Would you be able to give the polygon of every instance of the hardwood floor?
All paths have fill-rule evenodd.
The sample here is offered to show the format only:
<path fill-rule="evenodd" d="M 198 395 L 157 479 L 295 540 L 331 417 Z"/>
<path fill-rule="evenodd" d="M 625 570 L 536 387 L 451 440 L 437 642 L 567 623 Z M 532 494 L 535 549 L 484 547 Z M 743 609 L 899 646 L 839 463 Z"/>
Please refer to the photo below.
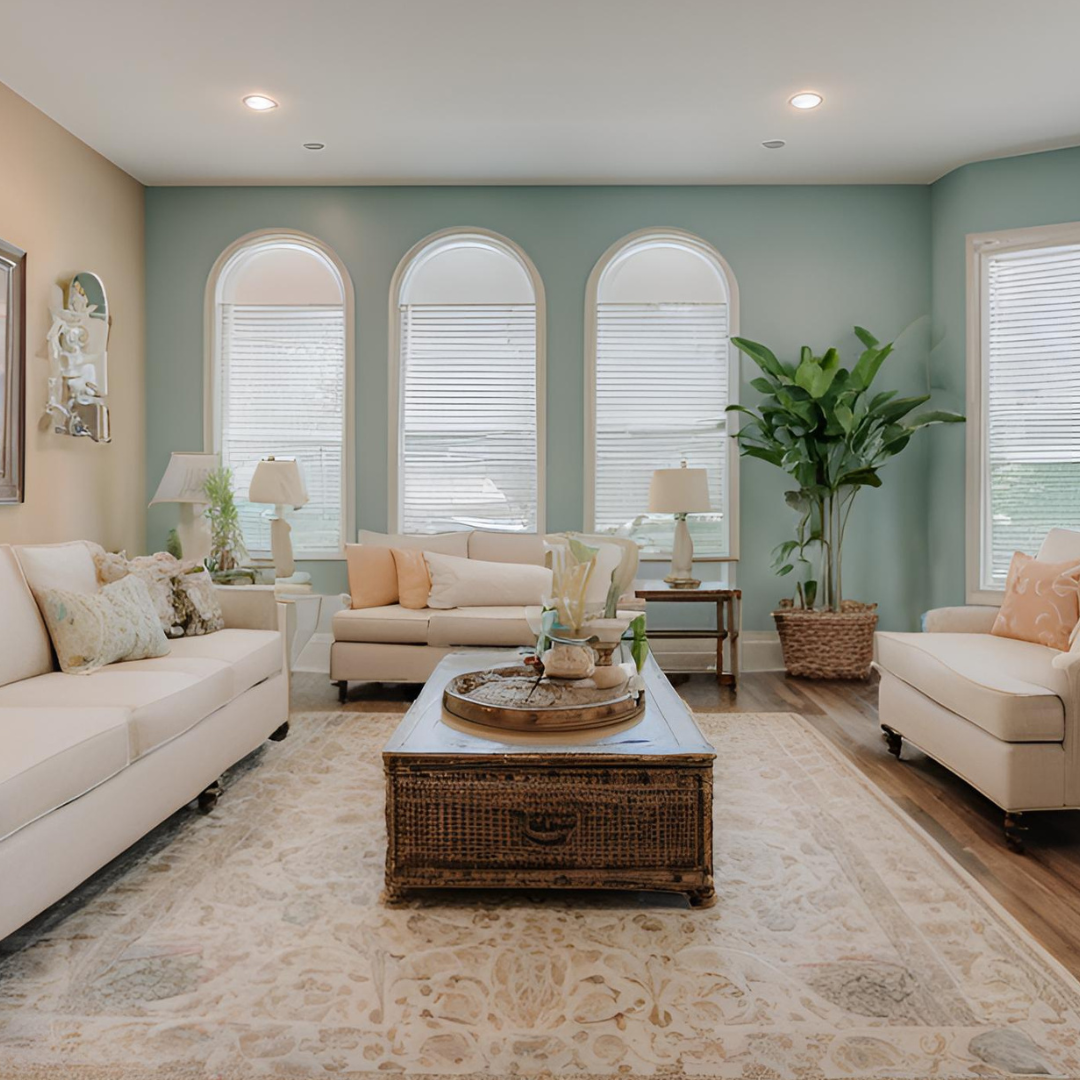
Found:
<path fill-rule="evenodd" d="M 990 894 L 1075 975 L 1080 978 L 1080 811 L 1031 814 L 1024 855 L 1012 854 L 1005 846 L 1002 829 L 1003 815 L 997 807 L 937 763 L 905 743 L 901 762 L 888 754 L 876 717 L 877 690 L 874 684 L 793 679 L 781 673 L 744 673 L 737 695 L 707 674 L 673 678 L 679 693 L 694 710 L 704 712 L 796 712 L 804 716 L 904 811 L 989 890 Z M 337 709 L 360 712 L 404 712 L 420 688 L 386 685 L 353 686 L 346 706 L 337 705 L 337 692 L 324 675 L 299 675 L 294 678 L 293 708 L 314 710 Z"/>

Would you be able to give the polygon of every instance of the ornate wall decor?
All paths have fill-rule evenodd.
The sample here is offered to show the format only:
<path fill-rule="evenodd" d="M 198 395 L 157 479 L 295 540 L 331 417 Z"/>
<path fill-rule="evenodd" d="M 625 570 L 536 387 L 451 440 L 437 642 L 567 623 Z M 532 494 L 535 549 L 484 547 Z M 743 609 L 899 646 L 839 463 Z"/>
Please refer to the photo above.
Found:
<path fill-rule="evenodd" d="M 48 401 L 41 423 L 43 430 L 51 423 L 56 433 L 79 437 L 86 436 L 97 442 L 109 442 L 111 438 L 108 407 L 104 399 L 107 392 L 107 348 L 110 326 L 107 301 L 103 281 L 92 272 L 79 272 L 69 283 L 66 291 L 55 285 L 51 310 L 53 321 L 47 337 L 48 351 L 51 368 L 48 386 Z"/>
<path fill-rule="evenodd" d="M 0 504 L 18 504 L 24 500 L 25 391 L 25 252 L 0 240 Z"/>

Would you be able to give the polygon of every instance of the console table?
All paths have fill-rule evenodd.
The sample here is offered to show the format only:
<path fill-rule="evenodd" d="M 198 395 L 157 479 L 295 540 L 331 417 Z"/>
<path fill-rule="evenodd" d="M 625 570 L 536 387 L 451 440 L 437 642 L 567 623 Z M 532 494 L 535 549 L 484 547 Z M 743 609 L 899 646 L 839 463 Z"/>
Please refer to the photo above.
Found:
<path fill-rule="evenodd" d="M 737 690 L 738 678 L 738 641 L 741 618 L 741 590 L 728 588 L 719 582 L 702 582 L 700 586 L 693 588 L 674 587 L 662 580 L 636 580 L 633 586 L 635 596 L 646 601 L 716 604 L 716 624 L 714 629 L 647 629 L 648 637 L 652 639 L 711 638 L 716 640 L 716 673 L 718 682 Z M 725 640 L 730 642 L 730 668 L 725 671 L 723 653 Z"/>

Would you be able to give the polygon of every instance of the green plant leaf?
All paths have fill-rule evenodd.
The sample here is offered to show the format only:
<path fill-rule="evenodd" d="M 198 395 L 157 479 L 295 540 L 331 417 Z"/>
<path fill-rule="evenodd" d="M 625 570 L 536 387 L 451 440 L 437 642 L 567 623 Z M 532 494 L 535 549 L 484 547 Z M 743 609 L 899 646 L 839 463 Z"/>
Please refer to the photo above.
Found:
<path fill-rule="evenodd" d="M 864 346 L 869 349 L 876 347 L 879 343 L 878 339 L 866 329 L 855 325 L 854 332 Z"/>
<path fill-rule="evenodd" d="M 792 564 L 786 564 L 775 571 L 778 576 L 785 576 L 792 571 L 793 571 L 794 567 Z"/>
<path fill-rule="evenodd" d="M 805 600 L 806 608 L 813 608 L 817 596 L 818 584 L 816 580 L 810 579 L 803 582 L 803 589 Z"/>
<path fill-rule="evenodd" d="M 770 382 L 767 378 L 758 376 L 750 381 L 750 386 L 763 395 L 771 395 L 774 391 L 774 383 Z"/>
<path fill-rule="evenodd" d="M 860 486 L 881 487 L 882 483 L 876 469 L 870 467 L 856 469 L 841 476 L 837 482 L 837 486 L 856 487 Z"/>
<path fill-rule="evenodd" d="M 960 414 L 948 411 L 938 410 L 932 410 L 914 417 L 907 421 L 904 426 L 911 430 L 917 429 L 928 425 L 942 423 L 956 423 L 965 422 L 965 417 Z"/>
<path fill-rule="evenodd" d="M 851 409 L 845 405 L 839 403 L 834 411 L 837 420 L 845 434 L 850 434 L 854 424 L 854 415 Z"/>
<path fill-rule="evenodd" d="M 877 373 L 884 361 L 893 351 L 893 345 L 889 343 L 879 348 L 868 348 L 861 356 L 852 372 L 852 378 L 862 389 L 868 389 L 876 377 Z"/>
<path fill-rule="evenodd" d="M 894 423 L 930 399 L 930 394 L 897 399 L 889 402 L 878 410 L 878 416 L 885 423 L 889 424 Z"/>
<path fill-rule="evenodd" d="M 743 456 L 754 457 L 768 462 L 778 467 L 782 466 L 783 455 L 779 451 L 769 450 L 760 446 L 741 444 L 741 452 Z"/>
<path fill-rule="evenodd" d="M 766 346 L 742 337 L 733 337 L 730 342 L 742 352 L 751 358 L 761 369 L 781 382 L 789 381 L 790 377 L 782 364 Z"/>

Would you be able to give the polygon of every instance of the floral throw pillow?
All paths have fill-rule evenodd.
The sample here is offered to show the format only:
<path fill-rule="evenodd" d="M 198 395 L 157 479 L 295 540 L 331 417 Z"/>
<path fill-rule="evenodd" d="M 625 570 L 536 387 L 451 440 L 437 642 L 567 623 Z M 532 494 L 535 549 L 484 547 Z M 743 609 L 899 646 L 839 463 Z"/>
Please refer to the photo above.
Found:
<path fill-rule="evenodd" d="M 97 595 L 50 588 L 41 590 L 39 600 L 61 669 L 69 674 L 89 674 L 109 664 L 124 660 L 134 660 L 168 655 L 169 647 L 147 587 L 139 577 L 130 575 L 103 587 Z"/>
<path fill-rule="evenodd" d="M 197 636 L 212 633 L 224 629 L 225 622 L 219 598 L 209 573 L 203 566 L 196 566 L 179 574 L 174 580 L 174 602 L 185 636 Z"/>
<path fill-rule="evenodd" d="M 107 584 L 131 575 L 138 577 L 146 584 L 165 634 L 172 638 L 210 633 L 224 628 L 223 614 L 209 574 L 201 564 L 191 560 L 181 561 L 165 552 L 128 559 L 124 553 L 115 554 L 100 552 L 95 558 L 99 582 Z"/>
<path fill-rule="evenodd" d="M 991 630 L 993 635 L 1028 641 L 1062 651 L 1068 650 L 1080 620 L 1080 566 L 1074 561 L 1055 563 L 1043 562 L 1017 551 L 1013 556 L 1007 578 L 1005 597 Z"/>

